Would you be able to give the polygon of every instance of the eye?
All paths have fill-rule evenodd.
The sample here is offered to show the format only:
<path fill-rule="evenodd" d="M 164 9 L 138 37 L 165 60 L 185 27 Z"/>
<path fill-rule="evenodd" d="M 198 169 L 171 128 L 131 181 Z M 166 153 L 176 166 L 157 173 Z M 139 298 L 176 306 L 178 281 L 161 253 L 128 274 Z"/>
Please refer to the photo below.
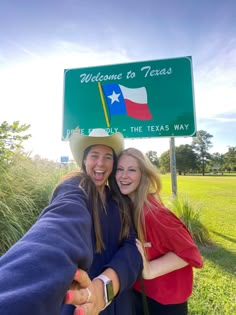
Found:
<path fill-rule="evenodd" d="M 96 159 L 98 158 L 98 155 L 93 153 L 92 155 L 91 153 L 91 158 Z"/>
<path fill-rule="evenodd" d="M 120 172 L 124 170 L 120 167 L 117 167 L 117 171 L 116 169 L 117 173 L 119 170 Z"/>
<path fill-rule="evenodd" d="M 109 160 L 113 160 L 113 156 L 112 155 L 108 155 L 104 157 L 106 158 L 104 159 Z"/>

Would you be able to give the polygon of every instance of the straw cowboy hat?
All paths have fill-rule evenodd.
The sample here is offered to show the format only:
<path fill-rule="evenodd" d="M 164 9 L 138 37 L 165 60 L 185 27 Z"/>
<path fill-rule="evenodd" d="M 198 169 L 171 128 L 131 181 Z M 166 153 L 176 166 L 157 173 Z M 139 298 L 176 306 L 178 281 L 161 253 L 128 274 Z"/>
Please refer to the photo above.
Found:
<path fill-rule="evenodd" d="M 99 128 L 92 130 L 89 135 L 84 135 L 79 132 L 79 129 L 75 130 L 69 140 L 70 146 L 71 151 L 74 158 L 74 159 L 79 166 L 81 166 L 84 153 L 85 149 L 90 146 L 97 145 L 105 145 L 112 148 L 116 154 L 117 155 L 119 155 L 124 148 L 124 139 L 123 135 L 119 132 L 109 135 L 106 130 Z"/>

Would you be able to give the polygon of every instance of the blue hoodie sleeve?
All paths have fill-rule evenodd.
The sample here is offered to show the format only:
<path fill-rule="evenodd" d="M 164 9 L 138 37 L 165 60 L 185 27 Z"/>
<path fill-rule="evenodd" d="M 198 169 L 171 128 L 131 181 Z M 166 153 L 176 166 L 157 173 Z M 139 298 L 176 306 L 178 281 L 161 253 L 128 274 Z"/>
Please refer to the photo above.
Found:
<path fill-rule="evenodd" d="M 56 190 L 53 196 L 51 203 L 42 213 L 37 221 L 24 236 L 5 253 L 0 259 L 0 314 L 5 315 L 24 315 L 28 314 L 41 315 L 51 314 L 56 315 L 60 313 L 61 306 L 66 292 L 73 279 L 77 266 L 82 269 L 87 270 L 91 265 L 93 253 L 92 249 L 91 230 L 91 216 L 87 206 L 86 195 L 82 192 L 74 182 L 61 184 Z"/>
<path fill-rule="evenodd" d="M 116 271 L 119 277 L 120 284 L 120 288 L 119 293 L 121 293 L 128 288 L 132 287 L 134 283 L 141 275 L 143 267 L 143 263 L 141 255 L 138 250 L 136 246 L 136 240 L 137 236 L 135 231 L 132 228 L 129 235 L 121 244 L 119 249 L 112 259 L 106 267 L 110 267 Z"/>

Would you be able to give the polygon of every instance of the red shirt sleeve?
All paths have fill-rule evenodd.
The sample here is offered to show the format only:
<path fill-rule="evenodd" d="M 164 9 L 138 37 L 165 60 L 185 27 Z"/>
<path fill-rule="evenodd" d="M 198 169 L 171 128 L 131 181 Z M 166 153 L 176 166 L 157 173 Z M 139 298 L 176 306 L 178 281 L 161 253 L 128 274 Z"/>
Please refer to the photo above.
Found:
<path fill-rule="evenodd" d="M 178 218 L 168 209 L 161 205 L 154 203 L 152 210 L 146 211 L 145 222 L 146 226 L 147 242 L 151 243 L 150 247 L 147 247 L 147 254 L 149 259 L 152 260 L 161 256 L 170 251 L 173 252 L 188 263 L 191 266 L 197 268 L 201 268 L 203 264 L 203 261 L 200 253 L 189 231 L 183 222 Z"/>

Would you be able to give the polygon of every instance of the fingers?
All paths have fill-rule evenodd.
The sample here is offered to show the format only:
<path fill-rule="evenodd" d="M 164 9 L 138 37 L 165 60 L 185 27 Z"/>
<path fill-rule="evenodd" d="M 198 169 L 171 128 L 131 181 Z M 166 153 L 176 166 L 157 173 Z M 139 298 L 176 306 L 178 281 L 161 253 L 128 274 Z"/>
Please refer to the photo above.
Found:
<path fill-rule="evenodd" d="M 86 304 L 85 304 L 79 307 L 76 307 L 75 311 L 74 311 L 73 315 L 96 315 L 100 314 L 100 311 L 96 310 L 93 306 L 93 305 L 88 303 Z"/>
<path fill-rule="evenodd" d="M 86 290 L 88 294 L 87 298 L 86 303 L 90 302 L 92 295 L 92 293 L 90 289 L 88 288 L 86 288 Z"/>
<path fill-rule="evenodd" d="M 86 271 L 85 271 L 81 269 L 77 269 L 77 270 L 74 277 L 74 281 L 73 284 L 76 281 L 79 285 L 81 288 L 85 288 L 89 286 L 91 283 L 91 281 Z"/>
<path fill-rule="evenodd" d="M 84 289 L 80 289 L 79 291 L 74 290 L 72 291 L 68 290 L 65 299 L 65 304 L 74 304 L 76 307 L 74 311 L 73 315 L 87 315 L 85 314 L 92 315 L 98 315 L 99 312 L 96 310 L 95 303 L 95 296 L 88 287 Z"/>
<path fill-rule="evenodd" d="M 137 239 L 136 240 L 136 245 L 140 252 L 141 249 L 143 252 L 143 247 L 141 242 Z"/>
<path fill-rule="evenodd" d="M 84 288 L 86 289 L 74 290 L 68 290 L 65 296 L 64 303 L 67 304 L 81 305 L 87 303 L 93 303 L 94 299 L 94 296 L 89 288 Z"/>
<path fill-rule="evenodd" d="M 83 309 L 79 308 L 80 309 L 75 309 L 74 313 L 72 314 L 75 315 L 84 315 L 85 314 Z"/>
<path fill-rule="evenodd" d="M 144 255 L 144 252 L 143 247 L 140 241 L 138 240 L 136 240 L 136 245 L 139 251 L 142 256 Z"/>
<path fill-rule="evenodd" d="M 136 245 L 138 250 L 142 257 L 143 263 L 145 263 L 146 259 L 143 247 L 141 242 L 137 239 L 136 240 Z"/>
<path fill-rule="evenodd" d="M 94 295 L 93 293 L 94 291 L 92 283 L 88 275 L 84 270 L 80 269 L 78 269 L 75 274 L 74 279 L 71 285 L 69 290 L 67 292 L 64 299 L 64 303 L 67 304 L 81 305 L 87 303 L 92 303 L 94 298 L 93 299 Z"/>
<path fill-rule="evenodd" d="M 85 314 L 85 309 L 81 307 L 77 308 L 76 308 L 73 314 L 74 315 L 85 315 L 86 313 Z"/>
<path fill-rule="evenodd" d="M 99 313 L 96 313 L 92 310 L 90 305 L 88 304 L 86 304 L 80 307 L 77 307 L 74 311 L 73 315 L 84 315 L 88 314 L 90 315 L 94 314 L 94 315 Z"/>
<path fill-rule="evenodd" d="M 79 290 L 81 287 L 79 283 L 77 281 L 73 280 L 72 284 L 70 285 L 69 290 Z"/>

